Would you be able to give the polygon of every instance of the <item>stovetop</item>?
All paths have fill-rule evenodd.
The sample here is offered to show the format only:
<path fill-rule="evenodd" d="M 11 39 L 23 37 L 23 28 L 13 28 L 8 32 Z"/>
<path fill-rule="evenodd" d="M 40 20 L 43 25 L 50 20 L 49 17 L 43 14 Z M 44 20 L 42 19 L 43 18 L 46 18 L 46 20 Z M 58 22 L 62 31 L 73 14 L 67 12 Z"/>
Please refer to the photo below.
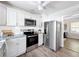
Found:
<path fill-rule="evenodd" d="M 36 35 L 38 35 L 33 32 L 24 32 L 24 34 L 28 36 Z"/>

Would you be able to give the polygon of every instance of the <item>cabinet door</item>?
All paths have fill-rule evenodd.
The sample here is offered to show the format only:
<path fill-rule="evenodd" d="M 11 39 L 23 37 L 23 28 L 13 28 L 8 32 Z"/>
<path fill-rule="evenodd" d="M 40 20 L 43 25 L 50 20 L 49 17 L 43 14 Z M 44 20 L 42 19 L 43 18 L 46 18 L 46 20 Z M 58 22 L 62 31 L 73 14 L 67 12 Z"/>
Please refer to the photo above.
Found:
<path fill-rule="evenodd" d="M 15 39 L 9 39 L 11 40 L 7 40 L 6 43 L 6 56 L 9 57 L 13 57 L 17 56 L 18 52 L 17 40 Z"/>
<path fill-rule="evenodd" d="M 3 57 L 3 48 L 0 48 L 0 57 Z"/>
<path fill-rule="evenodd" d="M 7 8 L 3 5 L 0 3 L 0 25 L 6 25 L 6 24 L 7 18 L 6 20 L 7 16 Z"/>
<path fill-rule="evenodd" d="M 43 34 L 39 34 L 38 45 L 39 46 L 41 46 L 43 43 Z"/>
<path fill-rule="evenodd" d="M 15 10 L 11 8 L 7 8 L 7 25 L 10 26 L 16 26 L 16 14 Z"/>
<path fill-rule="evenodd" d="M 26 37 L 27 36 L 23 37 L 17 39 L 18 43 L 18 56 L 26 52 Z"/>

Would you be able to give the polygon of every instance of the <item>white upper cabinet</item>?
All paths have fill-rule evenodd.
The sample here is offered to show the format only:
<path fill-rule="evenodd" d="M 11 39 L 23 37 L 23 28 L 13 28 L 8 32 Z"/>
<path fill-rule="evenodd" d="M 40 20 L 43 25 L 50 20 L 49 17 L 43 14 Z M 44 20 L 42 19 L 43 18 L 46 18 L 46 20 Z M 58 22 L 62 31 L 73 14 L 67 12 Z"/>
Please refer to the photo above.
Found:
<path fill-rule="evenodd" d="M 6 25 L 7 14 L 7 10 L 6 6 L 0 3 L 0 27 L 2 25 Z"/>
<path fill-rule="evenodd" d="M 0 26 L 5 26 L 7 25 L 12 26 L 16 26 L 16 11 L 12 8 L 6 6 L 0 3 Z"/>
<path fill-rule="evenodd" d="M 7 7 L 7 25 L 10 26 L 16 26 L 16 11 L 12 8 Z"/>

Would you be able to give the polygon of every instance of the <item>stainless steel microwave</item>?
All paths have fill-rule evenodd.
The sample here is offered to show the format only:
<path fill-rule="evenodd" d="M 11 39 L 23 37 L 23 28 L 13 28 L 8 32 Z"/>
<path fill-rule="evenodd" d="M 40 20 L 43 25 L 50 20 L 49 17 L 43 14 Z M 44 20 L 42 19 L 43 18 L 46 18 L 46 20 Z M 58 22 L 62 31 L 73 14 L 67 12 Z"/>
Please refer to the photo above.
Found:
<path fill-rule="evenodd" d="M 36 26 L 36 20 L 30 19 L 25 19 L 25 26 Z"/>

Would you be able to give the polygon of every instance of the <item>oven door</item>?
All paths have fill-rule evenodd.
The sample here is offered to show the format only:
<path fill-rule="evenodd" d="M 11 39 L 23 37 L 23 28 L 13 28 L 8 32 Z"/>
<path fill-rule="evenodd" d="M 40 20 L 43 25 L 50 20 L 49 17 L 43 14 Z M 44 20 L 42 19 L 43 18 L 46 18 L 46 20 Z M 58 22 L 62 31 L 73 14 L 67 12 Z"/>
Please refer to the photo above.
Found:
<path fill-rule="evenodd" d="M 27 47 L 29 47 L 33 45 L 38 43 L 38 35 L 30 35 L 32 36 L 27 36 Z"/>

